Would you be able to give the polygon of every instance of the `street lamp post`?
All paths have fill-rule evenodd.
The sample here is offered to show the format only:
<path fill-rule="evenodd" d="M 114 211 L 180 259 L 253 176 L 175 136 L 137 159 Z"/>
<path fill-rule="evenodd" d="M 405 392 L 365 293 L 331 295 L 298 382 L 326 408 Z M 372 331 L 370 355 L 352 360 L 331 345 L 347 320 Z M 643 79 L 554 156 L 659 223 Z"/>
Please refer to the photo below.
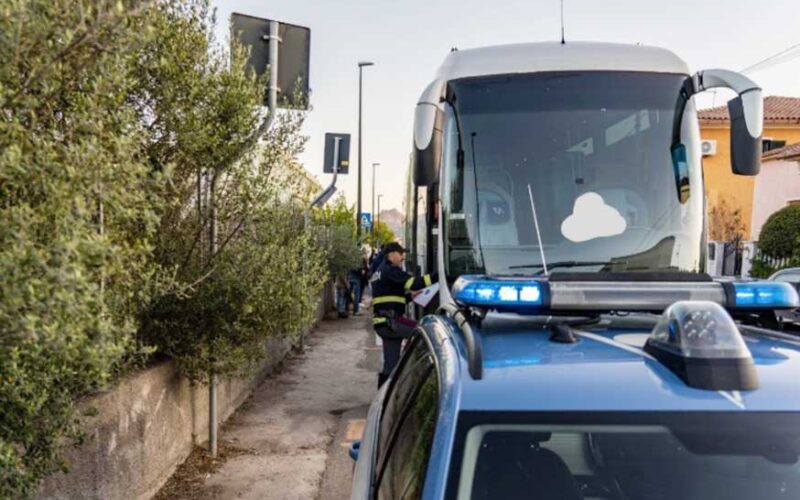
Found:
<path fill-rule="evenodd" d="M 379 194 L 377 197 L 377 217 L 375 225 L 380 222 L 380 203 L 381 197 L 385 196 L 383 194 Z"/>
<path fill-rule="evenodd" d="M 375 217 L 376 217 L 375 206 L 375 168 L 381 164 L 379 163 L 372 163 L 372 190 L 371 199 L 372 203 L 371 207 L 372 215 L 373 219 L 371 227 L 371 234 L 370 234 L 372 241 L 373 247 L 375 242 L 374 239 Z"/>
<path fill-rule="evenodd" d="M 357 199 L 357 218 L 356 222 L 357 230 L 357 237 L 360 238 L 361 232 L 360 222 L 362 207 L 362 194 L 361 190 L 362 182 L 362 102 L 362 82 L 363 68 L 366 66 L 371 66 L 375 63 L 366 61 L 358 62 L 359 74 L 359 96 L 358 119 L 358 163 L 357 182 L 358 186 Z"/>

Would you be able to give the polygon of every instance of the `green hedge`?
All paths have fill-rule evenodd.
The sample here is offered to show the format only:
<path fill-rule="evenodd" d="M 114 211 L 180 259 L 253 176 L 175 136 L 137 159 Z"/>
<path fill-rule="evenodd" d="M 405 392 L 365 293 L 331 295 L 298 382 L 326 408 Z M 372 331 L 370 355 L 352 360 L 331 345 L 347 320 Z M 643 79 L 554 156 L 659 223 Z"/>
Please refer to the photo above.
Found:
<path fill-rule="evenodd" d="M 311 323 L 318 289 L 326 277 L 333 245 L 319 246 L 316 232 L 303 228 L 303 213 L 295 199 L 306 193 L 280 173 L 303 146 L 302 113 L 277 115 L 268 133 L 258 127 L 265 119 L 260 107 L 264 85 L 244 70 L 245 52 L 237 48 L 229 58 L 213 42 L 212 17 L 206 1 L 6 0 L 0 14 L 0 234 L 0 498 L 33 497 L 43 476 L 65 468 L 57 453 L 66 438 L 81 438 L 73 400 L 106 385 L 156 348 L 174 357 L 185 374 L 203 381 L 210 374 L 239 374 L 267 354 L 260 347 L 267 336 L 294 334 Z M 207 237 L 213 214 L 219 243 L 213 252 Z M 213 199 L 207 187 L 216 185 Z"/>
<path fill-rule="evenodd" d="M 798 255 L 798 238 L 800 238 L 800 206 L 788 206 L 770 215 L 760 232 L 758 244 L 761 251 L 772 257 L 780 259 L 792 257 Z"/>

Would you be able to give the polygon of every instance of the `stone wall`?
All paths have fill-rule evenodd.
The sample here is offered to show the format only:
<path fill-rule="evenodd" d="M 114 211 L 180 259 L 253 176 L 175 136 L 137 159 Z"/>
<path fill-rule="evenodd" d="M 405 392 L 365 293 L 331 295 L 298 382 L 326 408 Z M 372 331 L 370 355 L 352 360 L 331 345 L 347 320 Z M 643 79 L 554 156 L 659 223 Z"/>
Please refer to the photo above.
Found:
<path fill-rule="evenodd" d="M 86 431 L 86 441 L 80 446 L 66 448 L 64 455 L 70 466 L 69 474 L 55 474 L 45 481 L 40 491 L 40 498 L 65 499 L 149 499 L 154 495 L 196 446 L 206 441 L 208 429 L 208 386 L 194 384 L 180 376 L 173 361 L 166 360 L 140 372 L 130 375 L 110 391 L 92 397 L 80 404 Z M 224 422 L 249 395 L 252 391 L 285 357 L 292 347 L 289 339 L 272 339 L 266 344 L 270 355 L 258 373 L 248 379 L 227 379 L 219 382 L 217 389 L 219 423 Z M 316 315 L 320 320 L 330 308 L 331 287 L 326 287 Z"/>

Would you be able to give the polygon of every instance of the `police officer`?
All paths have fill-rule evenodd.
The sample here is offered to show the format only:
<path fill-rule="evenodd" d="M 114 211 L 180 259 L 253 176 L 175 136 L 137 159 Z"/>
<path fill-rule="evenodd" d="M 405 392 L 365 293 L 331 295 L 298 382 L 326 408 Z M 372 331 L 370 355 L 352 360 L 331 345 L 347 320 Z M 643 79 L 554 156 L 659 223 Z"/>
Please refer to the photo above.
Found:
<path fill-rule="evenodd" d="M 392 242 L 383 247 L 384 261 L 381 265 L 373 274 L 370 280 L 373 294 L 373 323 L 376 333 L 382 338 L 384 363 L 382 371 L 378 377 L 379 388 L 387 378 L 399 360 L 402 340 L 411 336 L 416 323 L 412 320 L 403 316 L 407 299 L 406 294 L 423 288 L 438 280 L 437 273 L 415 277 L 403 269 L 405 249 L 398 243 Z"/>

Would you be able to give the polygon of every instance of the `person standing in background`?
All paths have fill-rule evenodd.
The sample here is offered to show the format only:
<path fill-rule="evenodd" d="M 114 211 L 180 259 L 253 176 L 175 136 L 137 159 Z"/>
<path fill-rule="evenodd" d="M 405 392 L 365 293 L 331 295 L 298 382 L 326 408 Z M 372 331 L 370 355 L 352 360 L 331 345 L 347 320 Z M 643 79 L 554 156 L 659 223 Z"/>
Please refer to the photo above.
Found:
<path fill-rule="evenodd" d="M 350 292 L 348 282 L 342 274 L 338 274 L 335 279 L 336 299 L 336 306 L 339 319 L 348 317 L 347 305 Z"/>
<path fill-rule="evenodd" d="M 359 311 L 361 298 L 361 267 L 350 269 L 347 280 L 349 287 L 350 298 L 353 304 L 353 315 L 360 315 Z"/>
<path fill-rule="evenodd" d="M 367 258 L 365 253 L 362 252 L 362 255 L 360 273 L 361 296 L 363 299 L 369 280 L 369 267 Z"/>

